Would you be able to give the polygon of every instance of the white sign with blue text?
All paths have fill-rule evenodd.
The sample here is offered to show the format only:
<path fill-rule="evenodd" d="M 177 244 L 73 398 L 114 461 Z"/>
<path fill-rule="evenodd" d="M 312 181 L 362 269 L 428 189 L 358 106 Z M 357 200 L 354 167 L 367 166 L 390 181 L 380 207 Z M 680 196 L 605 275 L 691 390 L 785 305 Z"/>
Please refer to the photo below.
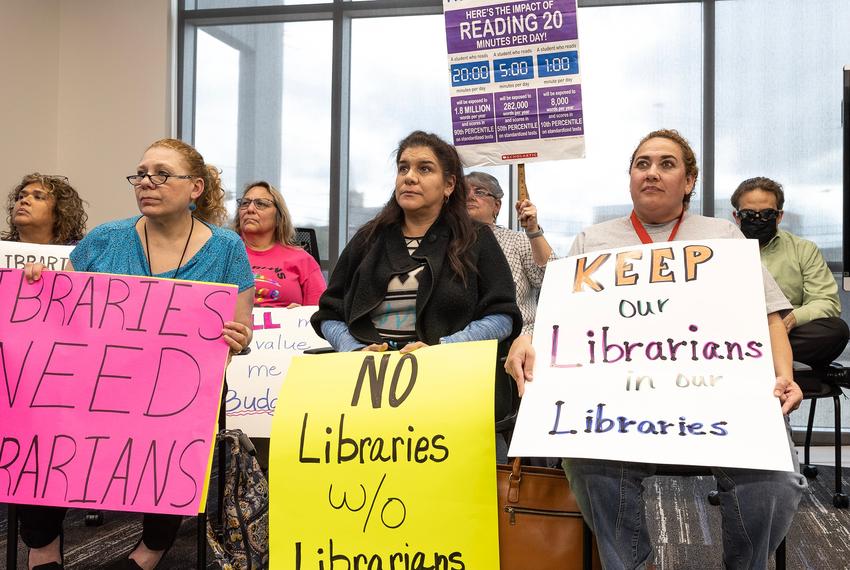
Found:
<path fill-rule="evenodd" d="M 794 470 L 779 400 L 773 394 L 775 379 L 764 299 L 762 268 L 755 240 L 705 240 L 648 244 L 587 253 L 549 263 L 538 306 L 533 343 L 536 353 L 533 382 L 527 384 L 511 446 L 510 456 L 574 457 L 654 463 L 734 467 L 784 471 Z"/>
<path fill-rule="evenodd" d="M 253 337 L 249 354 L 233 358 L 227 370 L 227 391 L 225 400 L 228 429 L 240 429 L 251 437 L 270 437 L 272 422 L 280 388 L 285 377 L 292 357 L 312 348 L 329 347 L 328 343 L 317 335 L 310 324 L 310 318 L 317 309 L 316 305 L 291 308 L 254 308 L 253 313 Z"/>

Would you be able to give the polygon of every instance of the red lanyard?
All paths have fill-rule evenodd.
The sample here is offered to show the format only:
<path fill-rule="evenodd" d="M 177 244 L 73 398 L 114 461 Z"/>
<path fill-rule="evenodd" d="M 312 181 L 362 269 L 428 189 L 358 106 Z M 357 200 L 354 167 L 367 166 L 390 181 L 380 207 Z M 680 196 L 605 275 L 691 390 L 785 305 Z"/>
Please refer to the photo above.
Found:
<path fill-rule="evenodd" d="M 630 220 L 638 236 L 643 244 L 650 244 L 654 242 L 647 232 L 641 221 L 638 218 L 633 210 L 630 216 Z M 683 218 L 684 211 L 680 215 L 667 241 L 673 241 L 678 231 Z"/>

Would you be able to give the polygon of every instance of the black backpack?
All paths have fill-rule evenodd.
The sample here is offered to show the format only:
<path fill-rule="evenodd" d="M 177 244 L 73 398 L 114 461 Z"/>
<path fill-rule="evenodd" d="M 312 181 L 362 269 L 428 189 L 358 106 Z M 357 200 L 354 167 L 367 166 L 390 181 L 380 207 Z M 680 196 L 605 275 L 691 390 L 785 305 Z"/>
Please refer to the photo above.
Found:
<path fill-rule="evenodd" d="M 213 551 L 215 560 L 222 570 L 259 570 L 269 568 L 269 490 L 268 483 L 256 459 L 256 450 L 248 437 L 240 430 L 222 430 L 218 437 L 227 444 L 230 459 L 226 472 L 222 501 L 223 527 L 220 533 L 215 533 L 208 519 L 207 526 L 207 539 Z"/>

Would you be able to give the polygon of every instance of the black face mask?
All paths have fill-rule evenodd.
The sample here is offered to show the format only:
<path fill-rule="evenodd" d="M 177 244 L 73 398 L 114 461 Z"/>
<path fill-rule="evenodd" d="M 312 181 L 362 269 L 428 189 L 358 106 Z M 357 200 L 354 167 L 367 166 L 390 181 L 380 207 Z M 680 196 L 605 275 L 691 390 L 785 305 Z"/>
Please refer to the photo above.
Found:
<path fill-rule="evenodd" d="M 776 219 L 769 220 L 753 219 L 742 219 L 740 225 L 740 229 L 745 236 L 750 239 L 758 239 L 760 247 L 765 246 L 776 234 L 778 230 Z"/>

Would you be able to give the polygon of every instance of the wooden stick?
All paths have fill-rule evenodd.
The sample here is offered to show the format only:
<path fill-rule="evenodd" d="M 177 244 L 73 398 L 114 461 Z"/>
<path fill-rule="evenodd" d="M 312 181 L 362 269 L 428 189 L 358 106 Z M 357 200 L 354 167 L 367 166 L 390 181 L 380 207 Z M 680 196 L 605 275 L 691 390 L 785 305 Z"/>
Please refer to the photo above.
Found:
<path fill-rule="evenodd" d="M 527 188 L 525 176 L 525 167 L 524 163 L 520 163 L 517 165 L 518 169 L 518 199 L 520 202 L 525 200 L 529 200 L 528 188 Z"/>

